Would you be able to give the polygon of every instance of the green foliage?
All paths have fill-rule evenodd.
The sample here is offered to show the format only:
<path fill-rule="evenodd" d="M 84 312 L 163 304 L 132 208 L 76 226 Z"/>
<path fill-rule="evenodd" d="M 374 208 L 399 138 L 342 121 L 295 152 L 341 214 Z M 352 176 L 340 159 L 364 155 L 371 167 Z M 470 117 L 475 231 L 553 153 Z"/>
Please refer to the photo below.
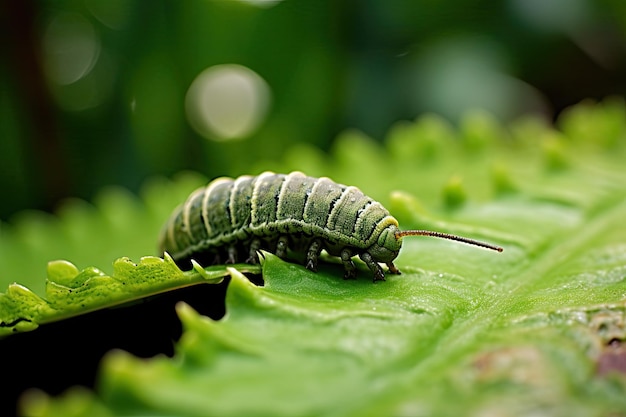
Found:
<path fill-rule="evenodd" d="M 111 307 L 179 288 L 205 283 L 214 284 L 221 283 L 233 268 L 245 272 L 260 273 L 260 268 L 253 265 L 213 266 L 205 268 L 194 262 L 192 271 L 184 272 L 177 267 L 171 257 L 166 254 L 164 259 L 151 256 L 142 258 L 137 265 L 127 258 L 118 259 L 113 263 L 113 276 L 108 276 L 98 269 L 91 267 L 79 272 L 74 265 L 66 261 L 53 261 L 48 264 L 48 278 L 46 282 L 46 298 L 42 299 L 26 288 L 16 283 L 9 285 L 7 292 L 0 295 L 0 336 L 11 332 L 32 330 L 43 324 L 79 314 L 84 314 L 94 310 Z"/>
<path fill-rule="evenodd" d="M 373 285 L 365 267 L 361 264 L 357 281 L 343 281 L 341 265 L 325 264 L 317 274 L 266 253 L 262 267 L 265 287 L 255 287 L 234 269 L 226 295 L 226 317 L 215 322 L 181 303 L 177 309 L 185 330 L 173 358 L 157 357 L 146 361 L 120 351 L 111 352 L 102 362 L 97 391 L 71 390 L 56 398 L 35 390 L 22 399 L 24 413 L 43 416 L 139 415 L 274 415 L 410 416 L 449 415 L 620 415 L 626 413 L 626 376 L 622 367 L 626 334 L 626 167 L 626 112 L 623 102 L 615 100 L 598 104 L 584 103 L 563 114 L 556 130 L 535 119 L 524 119 L 504 129 L 486 114 L 470 113 L 457 130 L 436 116 L 425 116 L 412 123 L 400 123 L 389 132 L 384 148 L 360 133 L 348 132 L 339 138 L 330 158 L 311 158 L 305 146 L 273 169 L 284 171 L 306 166 L 308 175 L 327 175 L 338 182 L 357 185 L 366 193 L 382 201 L 399 220 L 402 228 L 429 228 L 487 240 L 505 247 L 502 254 L 437 239 L 406 238 L 397 265 L 404 274 Z M 80 222 L 91 225 L 75 242 L 87 257 L 91 243 L 101 252 L 112 243 L 102 238 L 111 219 L 128 219 L 143 211 L 142 206 L 103 207 L 96 202 L 97 212 L 82 217 L 62 216 L 39 223 L 41 254 L 58 250 L 45 236 Z M 117 230 L 133 245 L 157 233 L 164 216 L 147 216 L 139 224 L 121 223 Z M 159 183 L 163 190 L 149 194 L 147 206 L 161 213 L 175 195 L 181 202 L 190 187 L 185 183 Z M 81 272 L 65 262 L 52 265 L 48 277 L 78 289 L 94 271 L 88 268 Z M 141 279 L 143 275 L 127 260 L 117 260 L 111 278 Z M 166 262 L 147 257 L 152 276 L 186 277 Z M 32 232 L 24 221 L 2 236 L 4 248 Z M 30 294 L 20 287 L 12 287 L 6 296 Z M 64 311 L 78 307 L 66 297 Z M 12 276 L 21 281 L 18 268 Z M 136 250 L 151 250 L 137 244 Z"/>

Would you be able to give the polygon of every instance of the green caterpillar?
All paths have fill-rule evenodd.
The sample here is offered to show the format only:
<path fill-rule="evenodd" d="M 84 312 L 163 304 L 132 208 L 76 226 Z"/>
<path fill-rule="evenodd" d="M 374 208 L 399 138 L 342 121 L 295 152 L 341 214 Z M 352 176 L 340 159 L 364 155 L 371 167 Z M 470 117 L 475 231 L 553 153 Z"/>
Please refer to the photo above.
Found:
<path fill-rule="evenodd" d="M 356 187 L 338 184 L 327 178 L 314 178 L 295 171 L 287 175 L 266 172 L 256 176 L 242 176 L 236 179 L 219 178 L 192 193 L 184 203 L 175 210 L 163 229 L 160 239 L 160 252 L 168 252 L 177 263 L 183 264 L 193 259 L 201 263 L 234 263 L 243 260 L 249 263 L 258 262 L 257 251 L 263 249 L 273 252 L 280 258 L 286 258 L 289 249 L 291 255 L 302 255 L 306 269 L 317 271 L 318 258 L 322 249 L 332 256 L 339 256 L 345 269 L 344 279 L 356 278 L 356 269 L 351 257 L 358 255 L 372 272 L 374 281 L 386 279 L 380 263 L 385 263 L 391 273 L 400 274 L 393 262 L 400 252 L 403 236 L 424 235 L 454 240 L 502 252 L 501 247 L 441 232 L 422 230 L 400 231 L 397 220 L 379 203 L 366 196 Z"/>

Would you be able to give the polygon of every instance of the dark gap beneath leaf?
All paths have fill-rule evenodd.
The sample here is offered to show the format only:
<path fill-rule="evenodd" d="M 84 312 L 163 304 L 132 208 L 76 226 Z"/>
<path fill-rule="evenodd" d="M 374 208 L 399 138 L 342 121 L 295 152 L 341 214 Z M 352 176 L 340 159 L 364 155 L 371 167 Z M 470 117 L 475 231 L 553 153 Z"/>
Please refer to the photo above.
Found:
<path fill-rule="evenodd" d="M 43 325 L 34 331 L 16 334 L 0 339 L 0 357 L 2 361 L 2 379 L 6 382 L 0 392 L 0 415 L 16 415 L 16 402 L 25 389 L 38 388 L 52 395 L 58 395 L 71 386 L 80 385 L 93 388 L 102 357 L 111 349 L 121 349 L 139 357 L 148 358 L 159 354 L 174 355 L 174 344 L 181 336 L 182 326 L 174 308 L 178 302 L 185 302 L 201 314 L 218 321 L 225 315 L 225 296 L 230 277 L 220 284 L 201 284 L 165 293 L 127 305 L 102 310 Z M 254 278 L 253 282 L 258 282 L 258 278 Z"/>
<path fill-rule="evenodd" d="M 264 286 L 264 281 L 262 275 L 263 274 L 258 274 L 244 273 L 243 275 L 252 283 L 257 286 L 262 287 Z"/>

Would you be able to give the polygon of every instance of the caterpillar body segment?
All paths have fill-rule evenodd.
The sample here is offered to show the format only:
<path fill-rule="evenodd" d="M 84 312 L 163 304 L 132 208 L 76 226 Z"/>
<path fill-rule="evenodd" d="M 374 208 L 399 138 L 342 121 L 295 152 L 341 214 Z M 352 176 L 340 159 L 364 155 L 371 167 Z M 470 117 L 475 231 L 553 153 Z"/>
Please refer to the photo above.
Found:
<path fill-rule="evenodd" d="M 381 204 L 364 195 L 358 188 L 335 183 L 331 179 L 309 177 L 297 171 L 286 175 L 266 172 L 256 176 L 242 176 L 235 179 L 219 178 L 192 193 L 182 205 L 175 209 L 162 231 L 159 244 L 161 253 L 168 252 L 177 263 L 184 264 L 192 259 L 204 264 L 216 263 L 257 262 L 257 250 L 264 249 L 284 258 L 298 254 L 307 268 L 316 272 L 320 250 L 340 258 L 344 266 L 344 278 L 355 278 L 356 270 L 352 258 L 358 255 L 372 272 L 374 281 L 384 280 L 384 273 L 380 263 L 387 264 L 390 273 L 400 273 L 393 263 L 400 250 L 403 236 L 425 235 L 455 240 L 500 251 L 499 247 L 465 238 L 434 231 L 400 231 L 398 223 Z"/>

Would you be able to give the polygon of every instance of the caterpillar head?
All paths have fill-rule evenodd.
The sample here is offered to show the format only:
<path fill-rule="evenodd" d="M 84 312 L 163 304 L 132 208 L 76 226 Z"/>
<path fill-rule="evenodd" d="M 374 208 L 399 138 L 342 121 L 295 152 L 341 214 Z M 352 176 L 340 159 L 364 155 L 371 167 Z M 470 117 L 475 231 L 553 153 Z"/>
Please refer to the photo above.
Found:
<path fill-rule="evenodd" d="M 397 226 L 394 224 L 390 224 L 381 231 L 375 244 L 369 247 L 367 251 L 376 262 L 381 262 L 386 263 L 391 262 L 398 256 L 402 243 L 401 239 L 397 239 L 396 235 L 399 231 Z"/>

